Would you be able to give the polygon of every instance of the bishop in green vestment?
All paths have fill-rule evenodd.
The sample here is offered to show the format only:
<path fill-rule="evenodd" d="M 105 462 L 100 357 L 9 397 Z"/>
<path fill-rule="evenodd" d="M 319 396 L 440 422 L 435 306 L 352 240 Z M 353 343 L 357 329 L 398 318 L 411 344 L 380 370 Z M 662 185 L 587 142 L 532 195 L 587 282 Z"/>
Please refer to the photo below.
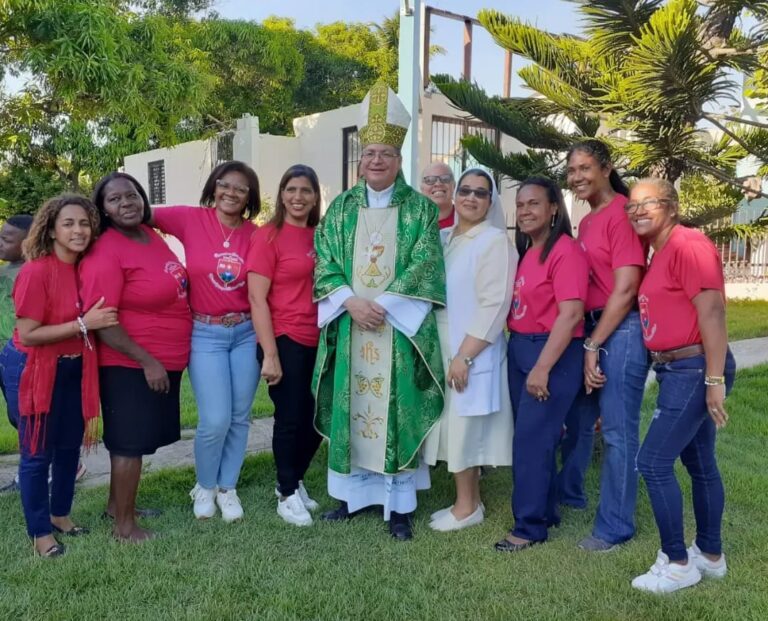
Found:
<path fill-rule="evenodd" d="M 333 201 L 316 231 L 315 299 L 319 302 L 320 339 L 313 383 L 316 405 L 315 427 L 329 442 L 329 493 L 346 503 L 350 513 L 371 504 L 383 504 L 385 518 L 411 513 L 415 508 L 415 490 L 428 484 L 428 471 L 419 463 L 419 448 L 442 413 L 444 377 L 434 312 L 445 304 L 445 280 L 443 256 L 439 238 L 437 206 L 406 184 L 401 172 L 400 149 L 408 121 L 398 123 L 398 114 L 405 111 L 394 93 L 384 85 L 376 85 L 363 103 L 367 124 L 359 131 L 363 145 L 360 182 Z"/>

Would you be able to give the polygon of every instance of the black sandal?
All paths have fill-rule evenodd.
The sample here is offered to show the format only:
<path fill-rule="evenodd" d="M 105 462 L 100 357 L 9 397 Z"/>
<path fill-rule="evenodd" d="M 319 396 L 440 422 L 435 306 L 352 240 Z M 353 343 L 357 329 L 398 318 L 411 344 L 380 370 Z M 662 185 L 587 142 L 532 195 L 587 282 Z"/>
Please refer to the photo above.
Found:
<path fill-rule="evenodd" d="M 494 547 L 496 551 L 505 552 L 518 552 L 531 547 L 535 545 L 543 543 L 543 541 L 535 541 L 531 540 L 523 543 L 516 543 L 509 541 L 506 537 L 495 544 Z"/>
<path fill-rule="evenodd" d="M 86 527 L 74 526 L 70 529 L 66 531 L 58 527 L 52 523 L 51 526 L 55 532 L 66 536 L 75 537 L 90 534 L 90 529 Z"/>
<path fill-rule="evenodd" d="M 39 552 L 35 546 L 34 550 L 36 555 L 42 558 L 53 558 L 64 555 L 66 551 L 66 546 L 57 542 L 54 544 L 43 553 Z"/>
<path fill-rule="evenodd" d="M 136 518 L 155 518 L 160 516 L 163 514 L 163 510 L 159 509 L 151 508 L 137 508 L 133 511 Z M 105 510 L 101 515 L 101 519 L 108 520 L 114 520 L 114 516 Z"/>

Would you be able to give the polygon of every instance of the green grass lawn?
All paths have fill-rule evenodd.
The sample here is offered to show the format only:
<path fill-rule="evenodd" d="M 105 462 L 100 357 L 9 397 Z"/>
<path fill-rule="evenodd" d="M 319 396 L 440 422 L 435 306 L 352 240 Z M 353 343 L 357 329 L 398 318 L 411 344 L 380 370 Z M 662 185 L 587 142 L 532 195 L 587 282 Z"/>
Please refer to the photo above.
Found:
<path fill-rule="evenodd" d="M 590 505 L 587 511 L 564 510 L 562 527 L 552 530 L 550 542 L 515 555 L 497 554 L 491 547 L 511 525 L 509 468 L 493 471 L 481 481 L 488 516 L 481 526 L 454 533 L 433 533 L 427 527 L 429 513 L 450 503 L 454 493 L 451 478 L 442 466 L 433 472 L 433 488 L 421 494 L 413 542 L 396 544 L 386 533 L 383 521 L 369 514 L 345 524 L 319 523 L 303 530 L 283 523 L 275 512 L 273 460 L 269 454 L 251 456 L 246 461 L 239 489 L 247 517 L 242 523 L 227 526 L 218 518 L 203 523 L 193 520 L 187 492 L 195 481 L 191 467 L 146 476 L 140 489 L 141 504 L 165 508 L 164 516 L 151 522 L 162 536 L 142 546 L 123 545 L 110 539 L 109 526 L 98 518 L 105 502 L 105 489 L 79 490 L 73 517 L 94 529 L 90 536 L 70 541 L 67 556 L 49 562 L 36 559 L 25 536 L 18 496 L 0 496 L 0 523 L 4 524 L 0 545 L 0 619 L 8 619 L 338 619 L 417 619 L 718 620 L 768 620 L 768 419 L 765 415 L 765 395 L 768 391 L 768 365 L 739 372 L 736 389 L 727 402 L 732 421 L 720 434 L 718 452 L 728 498 L 723 530 L 730 575 L 723 581 L 708 581 L 672 596 L 655 596 L 632 590 L 630 578 L 649 569 L 659 544 L 645 489 L 641 482 L 637 538 L 612 554 L 593 555 L 575 549 L 578 539 L 589 532 L 596 502 L 597 468 L 589 472 Z M 307 486 L 325 510 L 334 504 L 325 493 L 325 454 L 321 451 L 307 477 Z M 651 388 L 643 408 L 644 427 L 649 423 L 655 391 Z M 690 541 L 694 533 L 690 502 L 686 505 L 686 539 Z M 691 491 L 686 476 L 681 477 L 686 499 Z"/>
<path fill-rule="evenodd" d="M 768 336 L 768 301 L 757 300 L 729 299 L 726 308 L 728 333 L 730 341 Z"/>

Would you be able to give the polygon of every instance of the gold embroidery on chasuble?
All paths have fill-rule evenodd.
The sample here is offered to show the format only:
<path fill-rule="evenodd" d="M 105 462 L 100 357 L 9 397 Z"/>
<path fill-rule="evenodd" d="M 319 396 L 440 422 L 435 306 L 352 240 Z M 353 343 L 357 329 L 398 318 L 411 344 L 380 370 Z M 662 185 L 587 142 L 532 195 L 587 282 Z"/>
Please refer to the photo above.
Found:
<path fill-rule="evenodd" d="M 374 330 L 364 330 L 353 323 L 351 339 L 351 382 L 350 425 L 351 465 L 377 472 L 384 472 L 389 410 L 393 328 L 386 320 L 383 325 Z M 397 208 L 369 209 L 360 209 L 355 236 L 353 280 L 352 288 L 356 296 L 371 300 L 382 294 L 393 280 L 396 254 Z"/>

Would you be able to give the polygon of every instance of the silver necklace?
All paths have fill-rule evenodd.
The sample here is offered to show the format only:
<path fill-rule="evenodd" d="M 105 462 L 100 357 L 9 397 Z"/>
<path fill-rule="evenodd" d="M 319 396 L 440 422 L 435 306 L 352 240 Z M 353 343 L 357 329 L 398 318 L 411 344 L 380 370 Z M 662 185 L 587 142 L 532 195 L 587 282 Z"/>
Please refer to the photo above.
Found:
<path fill-rule="evenodd" d="M 216 219 L 219 225 L 222 236 L 225 238 L 222 244 L 224 248 L 229 248 L 231 244 L 229 240 L 230 240 L 233 234 L 239 229 L 242 224 L 242 219 L 239 225 L 231 229 L 229 235 L 225 236 L 222 224 L 217 215 Z"/>

